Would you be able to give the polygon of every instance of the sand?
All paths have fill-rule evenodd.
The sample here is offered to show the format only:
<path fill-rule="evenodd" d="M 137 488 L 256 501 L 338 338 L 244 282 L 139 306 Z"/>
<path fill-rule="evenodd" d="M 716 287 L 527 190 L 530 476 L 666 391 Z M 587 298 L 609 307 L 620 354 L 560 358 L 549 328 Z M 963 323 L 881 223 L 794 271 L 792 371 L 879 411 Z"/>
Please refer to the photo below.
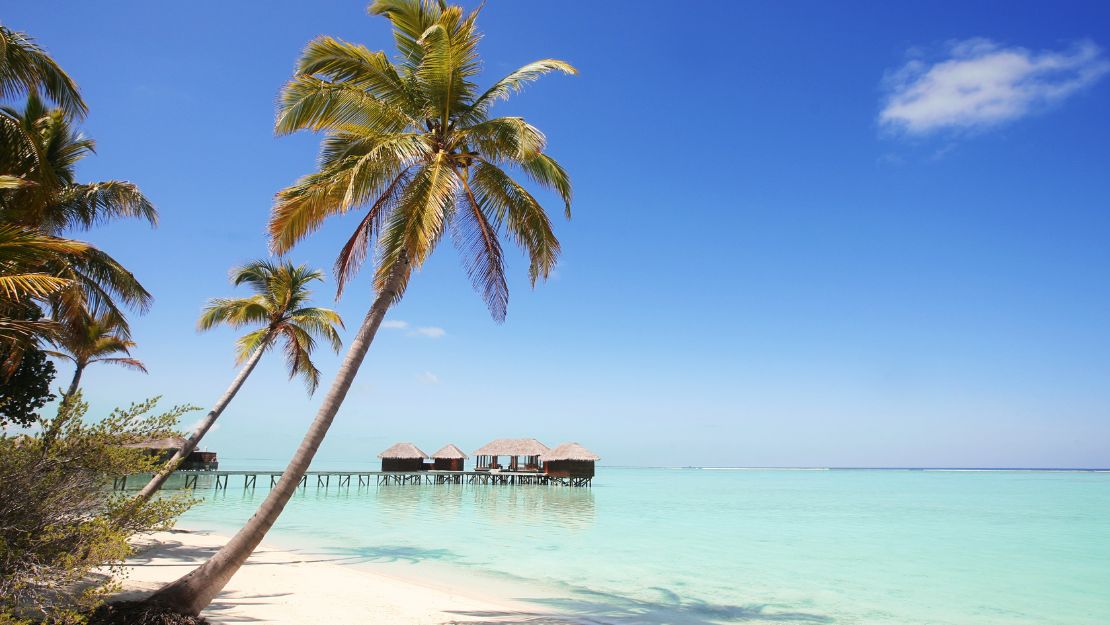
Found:
<path fill-rule="evenodd" d="M 274 548 L 263 543 L 203 614 L 214 623 L 250 623 L 347 625 L 428 625 L 448 623 L 495 623 L 545 619 L 551 615 L 537 613 L 532 607 L 439 585 L 418 583 L 343 563 L 343 558 L 307 554 Z M 192 570 L 226 542 L 226 537 L 203 531 L 174 530 L 155 534 L 141 540 L 137 554 L 128 561 L 124 585 L 126 598 L 140 597 Z"/>

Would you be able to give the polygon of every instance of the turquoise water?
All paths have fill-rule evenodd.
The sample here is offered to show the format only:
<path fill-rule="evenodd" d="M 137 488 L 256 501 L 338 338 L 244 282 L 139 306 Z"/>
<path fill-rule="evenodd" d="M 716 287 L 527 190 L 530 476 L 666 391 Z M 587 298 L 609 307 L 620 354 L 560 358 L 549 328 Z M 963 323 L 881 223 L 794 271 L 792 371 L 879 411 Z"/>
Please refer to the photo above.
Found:
<path fill-rule="evenodd" d="M 715 623 L 1009 625 L 1105 625 L 1110 622 L 1110 473 L 1014 471 L 982 472 L 871 470 L 748 470 L 626 469 L 601 467 L 592 489 L 427 485 L 306 489 L 295 497 L 271 534 L 275 541 L 354 562 L 396 567 L 478 583 L 484 580 L 516 580 L 508 592 L 583 623 L 709 625 Z M 203 491 L 206 500 L 185 515 L 182 526 L 228 530 L 248 518 L 267 490 L 242 491 L 232 480 L 230 491 Z"/>

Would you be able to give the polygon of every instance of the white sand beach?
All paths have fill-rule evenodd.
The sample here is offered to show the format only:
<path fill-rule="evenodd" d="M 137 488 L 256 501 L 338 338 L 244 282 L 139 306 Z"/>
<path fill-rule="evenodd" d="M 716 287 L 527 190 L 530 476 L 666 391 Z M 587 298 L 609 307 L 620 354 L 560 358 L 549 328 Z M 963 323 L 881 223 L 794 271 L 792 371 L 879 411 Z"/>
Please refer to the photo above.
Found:
<path fill-rule="evenodd" d="M 279 549 L 263 543 L 203 615 L 214 623 L 264 623 L 298 625 L 341 625 L 358 623 L 364 625 L 429 625 L 443 623 L 492 623 L 542 617 L 528 606 L 449 588 L 435 583 L 425 584 L 393 577 L 348 564 L 342 564 L 343 559 Z M 186 573 L 201 563 L 226 541 L 226 537 L 203 531 L 174 530 L 155 534 L 142 539 L 136 555 L 128 560 L 124 587 L 126 597 L 137 598 Z"/>

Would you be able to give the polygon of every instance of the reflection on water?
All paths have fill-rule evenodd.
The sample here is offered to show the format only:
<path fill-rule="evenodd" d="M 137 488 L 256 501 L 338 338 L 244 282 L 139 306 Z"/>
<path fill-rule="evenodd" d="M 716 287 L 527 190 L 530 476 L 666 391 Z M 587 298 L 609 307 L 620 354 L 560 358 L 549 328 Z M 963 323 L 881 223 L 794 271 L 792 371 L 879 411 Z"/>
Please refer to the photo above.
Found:
<path fill-rule="evenodd" d="M 412 575 L 436 575 L 441 567 L 450 579 L 525 587 L 505 597 L 535 598 L 542 608 L 535 613 L 488 615 L 491 622 L 563 623 L 549 613 L 574 613 L 573 623 L 703 625 L 726 623 L 868 624 L 1005 625 L 1104 625 L 1110 622 L 1110 599 L 1104 583 L 1110 574 L 1110 474 L 1063 474 L 1047 472 L 931 473 L 916 471 L 710 471 L 607 469 L 590 488 L 458 485 L 380 485 L 298 489 L 270 536 L 274 543 L 333 555 L 346 562 L 412 567 Z M 269 491 L 268 478 L 260 478 L 257 489 L 243 490 L 241 479 L 227 490 L 198 489 L 205 501 L 186 514 L 182 526 L 232 530 L 244 523 Z"/>
<path fill-rule="evenodd" d="M 360 485 L 356 482 L 350 486 L 321 488 L 310 485 L 296 491 L 279 523 L 281 527 L 305 529 L 315 525 L 313 534 L 326 535 L 350 531 L 357 537 L 371 527 L 380 533 L 385 527 L 435 531 L 441 528 L 468 524 L 498 532 L 510 537 L 528 529 L 579 531 L 587 529 L 595 522 L 596 508 L 594 492 L 587 488 L 563 488 L 543 486 L 491 486 L 458 484 Z M 203 487 L 203 478 L 196 494 L 206 502 L 189 513 L 184 521 L 203 520 L 221 525 L 231 525 L 263 500 L 269 491 L 268 482 L 251 489 L 229 483 L 229 488 L 217 490 Z"/>

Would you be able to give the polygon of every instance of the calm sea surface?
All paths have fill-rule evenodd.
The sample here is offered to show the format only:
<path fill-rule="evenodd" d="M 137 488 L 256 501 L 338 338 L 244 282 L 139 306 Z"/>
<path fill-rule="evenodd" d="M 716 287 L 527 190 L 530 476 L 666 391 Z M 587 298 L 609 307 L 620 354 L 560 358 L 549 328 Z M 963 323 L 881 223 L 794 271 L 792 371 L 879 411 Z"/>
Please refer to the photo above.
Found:
<path fill-rule="evenodd" d="M 328 555 L 340 561 L 480 585 L 574 616 L 581 623 L 702 625 L 718 623 L 1008 625 L 1107 625 L 1110 621 L 1110 473 L 1015 471 L 987 472 L 871 470 L 759 470 L 627 469 L 600 467 L 592 489 L 434 485 L 308 488 L 295 496 L 270 536 L 277 544 Z M 229 491 L 200 490 L 206 500 L 185 515 L 182 526 L 229 531 L 248 518 L 267 493 L 267 484 L 246 492 L 232 477 Z"/>

